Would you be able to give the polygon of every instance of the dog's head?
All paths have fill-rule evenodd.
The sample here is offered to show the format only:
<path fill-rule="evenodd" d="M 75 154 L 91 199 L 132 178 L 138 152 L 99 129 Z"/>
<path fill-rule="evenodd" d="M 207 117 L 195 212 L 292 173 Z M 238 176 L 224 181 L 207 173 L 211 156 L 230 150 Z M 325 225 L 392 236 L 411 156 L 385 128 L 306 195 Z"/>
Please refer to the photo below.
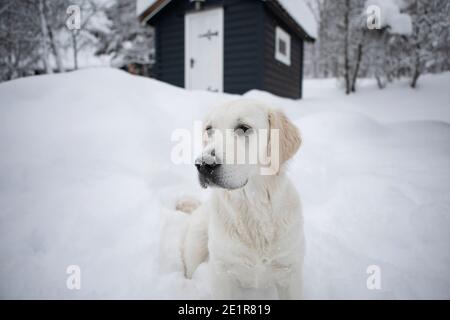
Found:
<path fill-rule="evenodd" d="M 244 187 L 252 176 L 263 174 L 263 168 L 270 168 L 269 174 L 278 174 L 280 167 L 296 153 L 301 143 L 300 135 L 298 130 L 281 111 L 270 108 L 256 101 L 243 99 L 220 106 L 211 113 L 205 122 L 203 138 L 203 153 L 196 161 L 196 166 L 198 170 L 200 183 L 204 187 L 213 186 L 231 190 Z"/>

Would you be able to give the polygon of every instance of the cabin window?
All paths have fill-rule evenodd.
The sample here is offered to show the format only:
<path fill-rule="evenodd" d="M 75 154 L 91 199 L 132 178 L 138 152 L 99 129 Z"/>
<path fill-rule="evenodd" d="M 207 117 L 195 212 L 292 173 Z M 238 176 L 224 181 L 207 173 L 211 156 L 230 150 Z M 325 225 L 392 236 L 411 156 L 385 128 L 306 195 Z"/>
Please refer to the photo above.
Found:
<path fill-rule="evenodd" d="M 289 34 L 285 31 L 279 27 L 276 27 L 275 32 L 275 59 L 287 65 L 291 65 L 291 38 Z"/>

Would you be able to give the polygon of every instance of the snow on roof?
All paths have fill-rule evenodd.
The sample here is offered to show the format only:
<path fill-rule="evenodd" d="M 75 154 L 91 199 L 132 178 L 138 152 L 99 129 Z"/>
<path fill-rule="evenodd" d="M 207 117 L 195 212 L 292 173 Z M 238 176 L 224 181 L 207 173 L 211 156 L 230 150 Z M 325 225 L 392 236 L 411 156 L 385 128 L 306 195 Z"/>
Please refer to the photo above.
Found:
<path fill-rule="evenodd" d="M 136 12 L 138 16 L 140 15 L 148 8 L 156 2 L 156 0 L 137 0 L 136 11 Z"/>
<path fill-rule="evenodd" d="M 312 13 L 310 8 L 306 5 L 305 0 L 277 0 L 282 6 L 302 28 L 306 31 L 308 35 L 314 38 L 317 38 L 318 32 L 317 23 Z"/>
<path fill-rule="evenodd" d="M 306 5 L 305 0 L 277 0 L 281 5 L 292 17 L 307 33 L 310 37 L 317 38 L 317 24 L 313 15 L 309 7 Z M 158 0 L 137 0 L 137 15 L 141 15 L 144 11 L 156 2 Z"/>
<path fill-rule="evenodd" d="M 366 0 L 366 8 L 373 5 L 378 7 L 380 10 L 380 19 L 381 27 L 390 27 L 390 32 L 397 34 L 408 35 L 412 33 L 412 21 L 411 17 L 407 14 L 401 13 L 400 9 L 401 10 L 404 6 L 404 1 L 400 0 Z"/>

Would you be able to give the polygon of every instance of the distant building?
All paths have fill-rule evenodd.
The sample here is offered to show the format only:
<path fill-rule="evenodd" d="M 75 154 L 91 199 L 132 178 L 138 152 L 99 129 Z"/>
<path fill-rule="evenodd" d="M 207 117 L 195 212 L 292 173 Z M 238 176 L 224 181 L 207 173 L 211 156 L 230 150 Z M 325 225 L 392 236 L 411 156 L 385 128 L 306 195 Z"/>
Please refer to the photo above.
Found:
<path fill-rule="evenodd" d="M 265 90 L 280 96 L 292 98 L 302 98 L 304 41 L 314 41 L 315 34 L 313 17 L 307 6 L 300 0 L 155 0 L 138 0 L 138 12 L 140 20 L 153 26 L 155 30 L 156 65 L 154 72 L 157 79 L 184 88 L 241 94 L 253 89 Z"/>

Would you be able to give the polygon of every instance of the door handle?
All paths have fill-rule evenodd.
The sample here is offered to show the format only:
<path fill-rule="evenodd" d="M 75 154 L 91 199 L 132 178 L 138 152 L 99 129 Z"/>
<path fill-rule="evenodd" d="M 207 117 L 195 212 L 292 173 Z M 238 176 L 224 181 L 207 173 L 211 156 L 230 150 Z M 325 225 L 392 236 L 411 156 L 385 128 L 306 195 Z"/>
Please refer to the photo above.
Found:
<path fill-rule="evenodd" d="M 190 60 L 190 68 L 193 68 L 195 64 L 195 61 L 192 57 Z"/>

